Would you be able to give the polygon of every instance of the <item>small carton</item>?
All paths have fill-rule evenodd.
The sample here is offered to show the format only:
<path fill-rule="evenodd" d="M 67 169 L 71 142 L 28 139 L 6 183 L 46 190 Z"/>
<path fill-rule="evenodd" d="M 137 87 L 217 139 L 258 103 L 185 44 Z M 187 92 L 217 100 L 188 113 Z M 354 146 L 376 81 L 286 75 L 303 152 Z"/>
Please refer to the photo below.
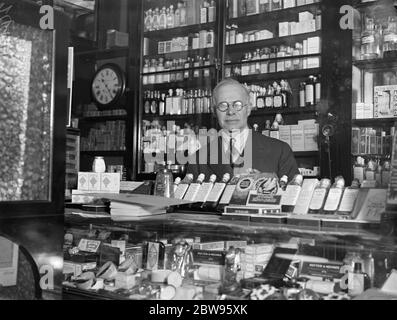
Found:
<path fill-rule="evenodd" d="M 279 22 L 279 37 L 288 36 L 290 31 L 289 26 L 289 22 Z"/>
<path fill-rule="evenodd" d="M 304 130 L 303 125 L 291 125 L 291 147 L 294 152 L 305 151 L 304 138 Z"/>
<path fill-rule="evenodd" d="M 99 173 L 89 172 L 88 174 L 87 172 L 88 182 L 88 191 L 100 191 L 101 185 L 101 174 Z"/>
<path fill-rule="evenodd" d="M 299 12 L 299 22 L 305 21 L 312 20 L 314 17 L 312 13 L 308 11 L 301 11 L 303 12 Z"/>
<path fill-rule="evenodd" d="M 101 179 L 100 190 L 105 192 L 118 193 L 120 192 L 120 173 L 101 173 Z"/>
<path fill-rule="evenodd" d="M 280 140 L 286 143 L 291 146 L 291 129 L 289 125 L 283 125 L 279 127 L 279 140 Z"/>
<path fill-rule="evenodd" d="M 320 53 L 321 49 L 321 42 L 320 37 L 316 36 L 318 37 L 310 37 L 306 40 L 308 40 L 307 45 L 307 54 L 315 54 Z"/>
<path fill-rule="evenodd" d="M 89 191 L 89 182 L 88 173 L 84 172 L 79 172 L 78 175 L 78 190 L 85 191 Z"/>

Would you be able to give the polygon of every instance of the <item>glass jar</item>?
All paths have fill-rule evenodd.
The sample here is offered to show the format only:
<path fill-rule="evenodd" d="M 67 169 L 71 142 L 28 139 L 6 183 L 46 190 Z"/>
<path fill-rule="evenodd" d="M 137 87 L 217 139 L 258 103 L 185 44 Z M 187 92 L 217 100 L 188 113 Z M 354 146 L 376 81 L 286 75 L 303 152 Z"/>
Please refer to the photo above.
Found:
<path fill-rule="evenodd" d="M 379 57 L 379 42 L 380 28 L 379 26 L 375 26 L 373 18 L 366 18 L 365 23 L 365 28 L 361 36 L 361 55 L 362 59 L 375 59 Z"/>
<path fill-rule="evenodd" d="M 173 175 L 171 171 L 171 170 L 164 168 L 166 169 L 160 169 L 157 174 L 156 177 L 154 193 L 155 196 L 159 196 L 169 198 L 173 198 L 174 196 L 173 181 Z"/>
<path fill-rule="evenodd" d="M 385 58 L 390 57 L 394 57 L 396 56 L 397 46 L 397 17 L 393 16 L 395 17 L 389 17 L 388 20 L 387 27 L 383 33 L 383 48 L 382 46 L 383 55 Z"/>
<path fill-rule="evenodd" d="M 106 163 L 105 165 L 104 157 L 100 156 L 98 156 L 94 159 L 92 167 L 92 171 L 96 173 L 105 173 L 106 171 Z"/>

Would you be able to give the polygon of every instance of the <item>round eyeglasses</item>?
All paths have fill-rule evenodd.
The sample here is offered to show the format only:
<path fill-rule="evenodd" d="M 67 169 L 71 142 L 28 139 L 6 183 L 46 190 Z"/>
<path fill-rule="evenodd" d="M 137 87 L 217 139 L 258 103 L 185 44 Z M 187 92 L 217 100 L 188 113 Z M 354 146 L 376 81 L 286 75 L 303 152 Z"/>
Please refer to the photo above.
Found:
<path fill-rule="evenodd" d="M 244 103 L 240 101 L 235 101 L 231 104 L 230 104 L 227 102 L 222 102 L 217 105 L 217 110 L 219 110 L 221 112 L 225 112 L 229 110 L 231 106 L 233 107 L 234 111 L 238 112 L 242 110 L 246 105 L 242 104 Z"/>

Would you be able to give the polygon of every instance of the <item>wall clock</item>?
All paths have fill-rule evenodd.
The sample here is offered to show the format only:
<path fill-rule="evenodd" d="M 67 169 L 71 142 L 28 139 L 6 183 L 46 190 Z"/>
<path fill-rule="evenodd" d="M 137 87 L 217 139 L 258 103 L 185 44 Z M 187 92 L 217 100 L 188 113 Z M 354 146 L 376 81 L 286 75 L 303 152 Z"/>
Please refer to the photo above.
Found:
<path fill-rule="evenodd" d="M 120 97 L 124 94 L 126 85 L 125 82 L 125 77 L 123 72 L 119 66 L 115 64 L 105 64 L 98 69 L 92 81 L 92 94 L 95 101 L 99 104 L 103 106 L 109 106 L 113 104 L 118 101 Z"/>

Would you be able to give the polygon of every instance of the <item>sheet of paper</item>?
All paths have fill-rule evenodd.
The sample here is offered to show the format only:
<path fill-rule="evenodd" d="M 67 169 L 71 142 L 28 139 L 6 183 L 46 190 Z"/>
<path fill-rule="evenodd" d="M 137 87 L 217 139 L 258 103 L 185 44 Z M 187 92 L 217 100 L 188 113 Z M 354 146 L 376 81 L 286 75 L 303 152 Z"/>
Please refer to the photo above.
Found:
<path fill-rule="evenodd" d="M 128 204 L 132 204 L 144 206 L 160 208 L 164 208 L 174 206 L 191 203 L 191 202 L 183 200 L 154 196 L 137 194 L 111 194 L 91 193 L 93 194 L 88 194 L 97 198 L 105 198 L 110 200 Z"/>

